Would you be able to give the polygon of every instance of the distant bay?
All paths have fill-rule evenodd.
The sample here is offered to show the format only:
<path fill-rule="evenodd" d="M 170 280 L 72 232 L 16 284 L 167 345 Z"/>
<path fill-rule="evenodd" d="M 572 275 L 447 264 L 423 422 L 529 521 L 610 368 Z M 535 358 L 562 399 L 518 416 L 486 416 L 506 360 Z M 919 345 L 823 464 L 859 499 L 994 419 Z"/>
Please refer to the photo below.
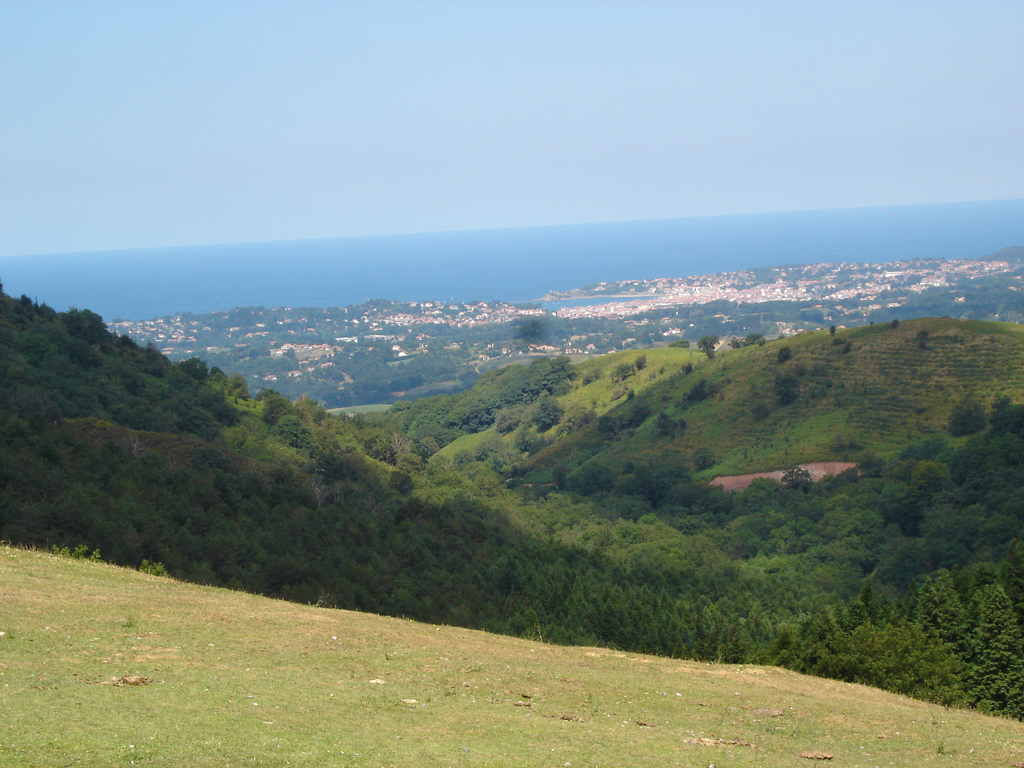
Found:
<path fill-rule="evenodd" d="M 333 307 L 356 304 L 375 298 L 404 301 L 537 300 L 549 291 L 563 291 L 603 281 L 689 276 L 756 267 L 825 262 L 883 262 L 916 258 L 980 258 L 1007 246 L 1024 245 L 1024 200 L 1009 200 L 710 217 L 389 236 L 288 241 L 8 257 L 0 259 L 0 278 L 8 295 L 27 295 L 60 310 L 73 306 L 97 311 L 106 318 L 139 320 L 186 312 L 201 313 L 243 306 Z"/>

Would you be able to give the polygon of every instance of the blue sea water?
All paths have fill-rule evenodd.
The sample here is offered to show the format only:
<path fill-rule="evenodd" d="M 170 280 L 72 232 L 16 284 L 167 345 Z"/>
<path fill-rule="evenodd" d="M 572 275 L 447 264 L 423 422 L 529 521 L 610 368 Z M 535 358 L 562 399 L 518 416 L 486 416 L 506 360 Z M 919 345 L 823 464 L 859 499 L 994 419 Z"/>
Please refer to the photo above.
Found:
<path fill-rule="evenodd" d="M 604 281 L 690 276 L 762 266 L 827 262 L 881 262 L 915 258 L 979 258 L 1009 246 L 1024 245 L 1024 200 L 1011 200 L 780 213 L 427 234 L 271 242 L 0 258 L 0 278 L 8 295 L 27 295 L 61 311 L 72 306 L 91 309 L 107 319 L 146 319 L 185 312 L 201 313 L 243 306 L 336 307 L 381 298 L 404 301 L 537 300 L 550 290 L 562 291 Z"/>

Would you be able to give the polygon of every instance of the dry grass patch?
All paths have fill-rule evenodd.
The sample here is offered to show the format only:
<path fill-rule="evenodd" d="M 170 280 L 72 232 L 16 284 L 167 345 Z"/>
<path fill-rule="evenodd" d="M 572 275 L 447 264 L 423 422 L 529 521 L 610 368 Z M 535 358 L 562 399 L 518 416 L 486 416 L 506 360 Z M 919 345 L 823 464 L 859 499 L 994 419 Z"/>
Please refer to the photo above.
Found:
<path fill-rule="evenodd" d="M 1008 765 L 1024 760 L 1022 723 L 936 707 L 868 688 L 806 677 L 778 669 L 703 664 L 597 649 L 558 647 L 471 631 L 274 601 L 225 590 L 197 587 L 109 566 L 0 547 L 0 765 L 301 766 L 389 765 L 402 766 L 585 766 L 664 765 L 792 766 L 811 751 L 834 755 L 832 766 Z"/>

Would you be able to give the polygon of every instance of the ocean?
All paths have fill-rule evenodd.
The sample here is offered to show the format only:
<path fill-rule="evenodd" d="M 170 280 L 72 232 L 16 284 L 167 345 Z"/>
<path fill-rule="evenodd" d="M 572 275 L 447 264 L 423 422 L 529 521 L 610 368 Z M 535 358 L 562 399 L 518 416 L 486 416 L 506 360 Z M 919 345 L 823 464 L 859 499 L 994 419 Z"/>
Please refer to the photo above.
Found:
<path fill-rule="evenodd" d="M 202 313 L 244 306 L 337 307 L 378 299 L 406 301 L 536 301 L 549 291 L 562 291 L 605 281 L 690 276 L 757 267 L 824 262 L 883 262 L 916 258 L 980 258 L 1008 246 L 1024 245 L 1024 200 L 1010 200 L 709 217 L 390 236 L 287 241 L 8 257 L 0 259 L 0 279 L 8 296 L 26 295 L 59 310 L 75 307 L 89 309 L 109 319 L 141 320 L 188 312 Z"/>

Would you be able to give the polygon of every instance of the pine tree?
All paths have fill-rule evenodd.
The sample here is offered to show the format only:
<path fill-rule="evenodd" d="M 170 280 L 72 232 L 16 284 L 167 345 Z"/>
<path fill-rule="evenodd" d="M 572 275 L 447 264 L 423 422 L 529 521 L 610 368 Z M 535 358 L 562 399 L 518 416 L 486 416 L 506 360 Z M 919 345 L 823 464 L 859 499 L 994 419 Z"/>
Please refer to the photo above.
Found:
<path fill-rule="evenodd" d="M 968 694 L 979 709 L 994 711 L 1018 718 L 1024 717 L 1024 662 L 1021 658 L 1021 632 L 1007 596 L 1000 584 L 988 584 L 975 594 L 975 613 L 977 620 L 971 640 L 971 658 L 968 666 L 967 681 Z"/>
<path fill-rule="evenodd" d="M 925 585 L 920 592 L 916 619 L 926 633 L 939 638 L 948 645 L 959 658 L 964 659 L 968 653 L 968 642 L 965 611 L 950 574 L 943 570 L 939 575 Z"/>
<path fill-rule="evenodd" d="M 1024 545 L 1017 539 L 1012 540 L 1000 569 L 1000 579 L 1018 622 L 1018 626 L 1024 629 Z"/>

